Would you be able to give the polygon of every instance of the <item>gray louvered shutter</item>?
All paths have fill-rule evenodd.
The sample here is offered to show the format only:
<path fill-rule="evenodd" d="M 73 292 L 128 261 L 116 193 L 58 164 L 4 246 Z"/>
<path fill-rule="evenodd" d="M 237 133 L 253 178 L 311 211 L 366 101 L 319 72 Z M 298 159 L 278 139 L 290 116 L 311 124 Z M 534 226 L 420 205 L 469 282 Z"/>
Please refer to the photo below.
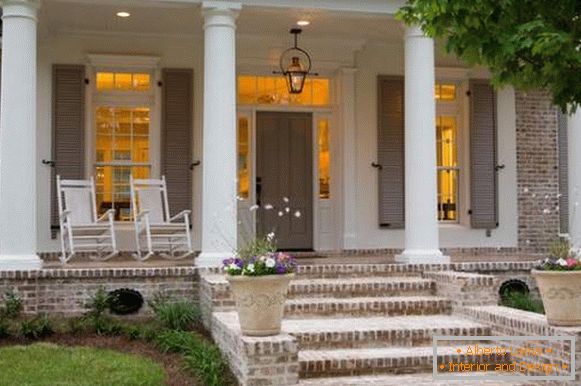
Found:
<path fill-rule="evenodd" d="M 169 204 L 172 215 L 186 209 L 191 210 L 192 206 L 192 177 L 190 167 L 192 163 L 192 137 L 193 105 L 193 71 L 189 69 L 163 69 L 162 74 L 162 129 L 161 138 L 162 142 L 161 161 L 161 174 L 166 176 Z"/>
<path fill-rule="evenodd" d="M 377 147 L 378 167 L 379 219 L 379 226 L 402 230 L 405 226 L 405 212 L 404 203 L 405 199 L 404 182 L 404 78 L 400 76 L 380 76 L 378 80 L 378 128 Z"/>
<path fill-rule="evenodd" d="M 52 85 L 53 89 L 52 118 L 52 160 L 54 164 L 51 175 L 51 234 L 54 239 L 59 226 L 56 181 L 57 174 L 66 179 L 83 179 L 85 174 L 85 153 L 84 149 L 85 117 L 85 65 L 54 65 Z"/>
<path fill-rule="evenodd" d="M 471 216 L 471 227 L 479 229 L 492 229 L 498 227 L 497 168 L 497 130 L 496 93 L 488 80 L 471 79 L 469 84 L 470 94 L 470 150 L 471 160 L 470 164 Z"/>
<path fill-rule="evenodd" d="M 559 174 L 559 209 L 560 233 L 565 234 L 569 232 L 569 207 L 568 184 L 568 135 L 567 131 L 568 127 L 567 120 L 567 114 L 563 113 L 559 111 L 558 116 L 558 152 Z"/>

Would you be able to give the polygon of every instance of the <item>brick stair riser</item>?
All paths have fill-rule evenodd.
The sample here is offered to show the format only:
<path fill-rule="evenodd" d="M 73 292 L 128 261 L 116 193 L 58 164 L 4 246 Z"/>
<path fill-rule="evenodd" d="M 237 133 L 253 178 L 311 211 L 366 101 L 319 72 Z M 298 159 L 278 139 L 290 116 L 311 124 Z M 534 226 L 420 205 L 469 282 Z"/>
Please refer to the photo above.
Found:
<path fill-rule="evenodd" d="M 310 378 L 342 376 L 354 376 L 384 374 L 410 374 L 427 372 L 432 371 L 433 365 L 433 359 L 432 355 L 419 356 L 413 357 L 406 357 L 403 348 L 401 357 L 393 358 L 368 358 L 356 359 L 358 358 L 337 360 L 322 358 L 319 360 L 300 361 L 299 378 L 303 379 Z M 461 355 L 438 355 L 437 363 L 448 366 L 449 362 L 458 363 L 489 363 L 493 365 L 497 363 L 509 363 L 512 359 L 508 357 L 502 357 L 484 356 L 480 357 Z"/>
<path fill-rule="evenodd" d="M 393 276 L 421 277 L 424 272 L 429 271 L 439 271 L 451 268 L 448 264 L 355 264 L 332 264 L 328 265 L 299 265 L 296 272 L 298 278 L 328 278 L 361 277 L 378 276 L 380 277 Z"/>
<path fill-rule="evenodd" d="M 288 295 L 290 299 L 301 298 L 330 297 L 338 298 L 361 297 L 367 296 L 371 297 L 386 296 L 421 296 L 432 295 L 435 290 L 435 286 L 433 282 L 391 283 L 376 283 L 368 285 L 364 284 L 342 284 L 339 279 L 338 282 L 333 284 L 317 285 L 300 285 L 291 283 Z"/>
<path fill-rule="evenodd" d="M 372 316 L 376 315 L 389 316 L 451 314 L 451 303 L 446 300 L 434 300 L 418 302 L 396 301 L 373 301 L 350 303 L 323 303 L 309 302 L 306 298 L 304 303 L 296 304 L 285 304 L 284 318 L 290 319 L 329 316 L 329 317 Z"/>
<path fill-rule="evenodd" d="M 470 336 L 485 336 L 491 334 L 491 329 L 487 327 L 479 328 L 460 328 L 425 330 L 399 330 L 377 331 L 360 331 L 325 333 L 291 333 L 292 336 L 296 337 L 301 350 L 336 349 L 375 348 L 388 346 L 401 347 L 409 347 L 428 346 L 432 345 L 433 335 Z M 468 344 L 472 341 L 463 342 L 459 341 L 449 342 L 439 341 L 440 345 Z"/>

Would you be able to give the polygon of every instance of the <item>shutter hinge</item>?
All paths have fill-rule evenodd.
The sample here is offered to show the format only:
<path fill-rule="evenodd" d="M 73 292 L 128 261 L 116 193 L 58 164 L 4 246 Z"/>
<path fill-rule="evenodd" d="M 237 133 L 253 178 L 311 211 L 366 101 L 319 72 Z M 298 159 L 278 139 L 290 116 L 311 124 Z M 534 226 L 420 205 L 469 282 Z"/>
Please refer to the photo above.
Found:
<path fill-rule="evenodd" d="M 158 87 L 162 87 L 163 86 L 163 82 L 162 81 L 158 81 L 157 83 Z"/>
<path fill-rule="evenodd" d="M 470 209 L 467 211 L 468 215 L 472 215 L 472 210 Z"/>
<path fill-rule="evenodd" d="M 466 94 L 468 97 L 471 96 L 471 92 L 472 91 L 468 90 L 467 89 Z"/>
<path fill-rule="evenodd" d="M 85 78 L 84 81 L 85 84 L 88 85 L 90 84 L 90 80 L 87 78 Z"/>

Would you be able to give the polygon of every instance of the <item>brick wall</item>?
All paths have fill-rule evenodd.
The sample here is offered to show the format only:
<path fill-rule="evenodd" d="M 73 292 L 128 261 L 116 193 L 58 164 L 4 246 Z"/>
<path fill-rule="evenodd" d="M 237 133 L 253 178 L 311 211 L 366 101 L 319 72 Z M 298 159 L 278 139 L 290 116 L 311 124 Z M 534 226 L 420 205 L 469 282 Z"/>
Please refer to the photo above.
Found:
<path fill-rule="evenodd" d="M 522 251 L 531 252 L 546 251 L 558 233 L 559 227 L 558 200 L 558 160 L 557 137 L 557 110 L 552 104 L 548 93 L 539 91 L 516 91 L 517 178 L 518 190 L 518 212 L 519 216 L 518 231 L 519 246 Z"/>
<path fill-rule="evenodd" d="M 102 268 L 80 269 L 49 269 L 34 271 L 0 271 L 0 294 L 10 289 L 15 290 L 23 300 L 24 312 L 28 314 L 39 313 L 47 313 L 53 315 L 76 315 L 84 312 L 83 304 L 100 288 L 109 291 L 120 288 L 131 288 L 140 292 L 146 303 L 139 313 L 149 313 L 147 302 L 158 292 L 179 298 L 198 299 L 198 273 L 195 267 L 170 267 L 168 268 Z"/>

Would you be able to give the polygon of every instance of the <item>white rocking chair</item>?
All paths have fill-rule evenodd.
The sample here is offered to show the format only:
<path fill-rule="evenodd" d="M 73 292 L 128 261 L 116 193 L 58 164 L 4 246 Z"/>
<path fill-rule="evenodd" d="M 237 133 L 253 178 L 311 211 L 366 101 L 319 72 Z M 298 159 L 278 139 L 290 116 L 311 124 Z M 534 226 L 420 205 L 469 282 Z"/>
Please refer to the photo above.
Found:
<path fill-rule="evenodd" d="M 114 228 L 114 209 L 110 209 L 100 217 L 97 216 L 95 186 L 93 178 L 89 180 L 63 180 L 57 175 L 57 183 L 60 235 L 62 252 L 60 259 L 62 265 L 66 263 L 80 251 L 98 252 L 96 256 L 90 255 L 91 259 L 103 261 L 111 258 L 118 254 Z"/>
<path fill-rule="evenodd" d="M 160 179 L 131 179 L 131 192 L 137 248 L 136 258 L 143 262 L 152 256 L 155 252 L 159 252 L 162 257 L 170 259 L 182 259 L 193 254 L 190 231 L 190 224 L 189 220 L 190 210 L 184 210 L 170 218 L 165 175 Z M 142 250 L 142 246 L 146 246 L 146 250 Z"/>

